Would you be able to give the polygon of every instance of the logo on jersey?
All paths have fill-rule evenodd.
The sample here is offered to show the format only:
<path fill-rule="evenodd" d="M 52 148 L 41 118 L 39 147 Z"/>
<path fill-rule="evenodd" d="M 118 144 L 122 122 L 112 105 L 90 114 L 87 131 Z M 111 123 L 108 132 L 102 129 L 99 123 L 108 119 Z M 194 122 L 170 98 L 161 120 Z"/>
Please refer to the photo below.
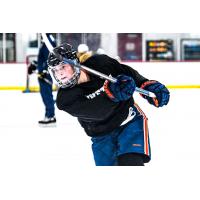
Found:
<path fill-rule="evenodd" d="M 121 126 L 127 123 L 133 119 L 136 115 L 136 113 L 133 109 L 133 107 L 129 107 L 129 112 L 128 116 L 125 121 L 123 121 L 121 125 L 119 126 Z"/>
<path fill-rule="evenodd" d="M 96 97 L 102 93 L 100 92 L 104 92 L 104 87 L 101 87 L 101 88 L 94 92 L 88 95 L 85 96 L 89 99 L 92 99 Z"/>

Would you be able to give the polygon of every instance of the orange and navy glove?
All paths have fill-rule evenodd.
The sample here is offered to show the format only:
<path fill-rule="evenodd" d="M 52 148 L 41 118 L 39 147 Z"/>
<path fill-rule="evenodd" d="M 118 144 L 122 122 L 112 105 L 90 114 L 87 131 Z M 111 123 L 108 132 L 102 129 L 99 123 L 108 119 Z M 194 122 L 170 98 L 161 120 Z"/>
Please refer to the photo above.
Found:
<path fill-rule="evenodd" d="M 142 84 L 141 87 L 141 88 L 149 91 L 154 93 L 157 96 L 153 98 L 146 96 L 142 94 L 140 95 L 144 98 L 147 99 L 148 102 L 153 105 L 157 107 L 161 107 L 168 104 L 170 96 L 169 90 L 164 85 L 157 81 L 151 80 L 152 81 L 147 81 Z"/>
<path fill-rule="evenodd" d="M 105 81 L 104 86 L 104 90 L 108 97 L 115 102 L 124 101 L 128 100 L 133 94 L 135 90 L 136 86 L 135 82 L 132 77 L 131 77 L 124 75 L 121 75 L 117 76 L 117 82 L 115 83 L 110 82 L 107 80 Z"/>

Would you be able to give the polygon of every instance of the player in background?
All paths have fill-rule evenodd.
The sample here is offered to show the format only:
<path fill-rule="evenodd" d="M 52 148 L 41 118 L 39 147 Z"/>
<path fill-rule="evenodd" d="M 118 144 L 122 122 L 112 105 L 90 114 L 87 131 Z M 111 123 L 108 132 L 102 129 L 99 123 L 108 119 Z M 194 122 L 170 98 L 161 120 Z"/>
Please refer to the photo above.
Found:
<path fill-rule="evenodd" d="M 80 44 L 78 47 L 77 57 L 78 57 L 80 63 L 82 63 L 86 61 L 87 59 L 93 55 L 100 55 L 105 54 L 106 56 L 106 53 L 104 49 L 100 48 L 97 49 L 96 52 L 89 51 L 89 47 L 85 44 Z M 121 62 L 121 58 L 118 56 L 113 57 L 119 62 Z"/>
<path fill-rule="evenodd" d="M 84 129 L 87 135 L 91 137 L 92 143 L 92 149 L 96 166 L 141 166 L 150 161 L 151 156 L 147 118 L 142 110 L 134 101 L 133 96 L 136 86 L 147 90 L 156 94 L 156 98 L 152 98 L 147 96 L 142 95 L 149 103 L 158 108 L 168 104 L 169 98 L 169 91 L 163 84 L 157 81 L 148 79 L 139 74 L 136 70 L 126 65 L 120 63 L 116 60 L 106 55 L 95 55 L 90 57 L 82 64 L 97 71 L 117 78 L 117 82 L 113 83 L 107 80 L 106 81 L 77 67 L 78 58 L 76 53 L 70 44 L 63 44 L 53 49 L 57 55 L 50 53 L 48 60 L 49 70 L 52 77 L 56 80 L 60 87 L 58 91 L 56 101 L 58 109 L 62 110 L 77 118 L 80 124 Z M 58 59 L 59 54 L 63 60 Z"/>
<path fill-rule="evenodd" d="M 89 51 L 89 47 L 85 44 L 80 44 L 78 47 L 77 56 L 78 58 L 80 63 L 84 62 L 90 57 L 93 55 L 92 51 Z"/>
<path fill-rule="evenodd" d="M 101 48 L 98 48 L 96 52 L 96 54 L 100 55 L 105 54 L 106 54 L 105 50 Z M 118 56 L 112 57 L 115 59 L 119 62 L 121 62 L 121 58 L 117 55 Z"/>
<path fill-rule="evenodd" d="M 47 59 L 49 54 L 49 50 L 48 49 L 43 41 L 41 41 L 41 45 L 39 49 L 38 58 L 37 56 L 37 61 L 33 61 L 30 65 L 28 69 L 28 73 L 29 75 L 33 73 L 35 71 L 37 71 L 38 75 L 38 80 L 40 88 L 40 91 L 41 97 L 45 107 L 45 115 L 43 120 L 38 121 L 39 125 L 45 126 L 54 124 L 56 123 L 55 112 L 55 108 L 53 96 L 53 88 L 52 90 L 53 83 L 52 79 L 48 71 Z M 47 36 L 53 47 L 57 46 L 56 45 L 55 40 L 51 34 L 47 34 Z"/>

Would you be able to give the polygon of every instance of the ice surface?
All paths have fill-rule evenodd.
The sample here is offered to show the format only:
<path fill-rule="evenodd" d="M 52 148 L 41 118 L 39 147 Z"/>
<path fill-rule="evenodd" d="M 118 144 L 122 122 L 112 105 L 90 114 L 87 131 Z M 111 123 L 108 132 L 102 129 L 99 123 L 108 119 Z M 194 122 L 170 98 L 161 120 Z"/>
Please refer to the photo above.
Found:
<path fill-rule="evenodd" d="M 140 193 L 143 192 L 143 185 L 147 178 L 147 182 L 151 183 L 143 197 L 147 198 L 152 195 L 155 199 L 179 199 L 181 191 L 185 189 L 185 195 L 189 199 L 194 199 L 195 193 L 191 192 L 197 188 L 197 184 L 189 190 L 181 180 L 187 180 L 189 184 L 194 182 L 199 176 L 199 170 L 192 169 L 195 166 L 200 166 L 200 147 L 199 143 L 200 139 L 199 119 L 200 109 L 200 89 L 184 89 L 182 90 L 171 90 L 171 96 L 169 105 L 159 109 L 154 107 L 149 104 L 137 94 L 134 95 L 137 102 L 149 119 L 149 127 L 152 156 L 152 160 L 144 169 L 132 168 L 99 168 L 95 167 L 91 150 L 91 142 L 82 129 L 75 118 L 61 111 L 56 110 L 57 123 L 57 127 L 51 128 L 44 128 L 38 127 L 37 121 L 43 118 L 44 112 L 44 108 L 39 93 L 23 93 L 19 91 L 0 91 L 0 190 L 0 199 L 18 199 L 40 199 L 95 199 L 111 199 L 116 198 L 121 196 L 122 199 L 128 199 L 132 193 L 133 187 L 137 190 L 135 197 L 140 199 Z M 166 187 L 175 193 L 172 198 L 169 192 L 165 197 L 155 196 L 153 184 L 157 189 L 162 181 L 161 191 L 165 192 Z M 112 185 L 115 189 L 114 197 L 112 192 L 108 194 Z M 182 188 L 175 188 L 177 184 Z M 104 193 L 97 193 L 102 189 Z M 127 188 L 129 192 L 123 193 Z M 106 196 L 103 195 L 107 192 Z"/>

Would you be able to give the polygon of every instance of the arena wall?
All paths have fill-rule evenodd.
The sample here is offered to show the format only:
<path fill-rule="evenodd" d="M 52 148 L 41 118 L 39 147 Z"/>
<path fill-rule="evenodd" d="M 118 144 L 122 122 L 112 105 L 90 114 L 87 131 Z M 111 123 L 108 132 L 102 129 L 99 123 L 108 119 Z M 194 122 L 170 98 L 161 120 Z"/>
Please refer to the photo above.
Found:
<path fill-rule="evenodd" d="M 149 79 L 158 80 L 166 85 L 171 88 L 189 88 L 200 87 L 200 62 L 126 62 L 126 64 L 132 67 L 137 70 L 141 74 Z M 0 64 L 0 89 L 22 90 L 26 88 L 27 75 L 26 70 L 27 72 L 27 67 L 25 63 L 19 64 Z M 35 75 L 31 75 L 29 80 L 30 80 L 29 87 L 38 87 L 37 76 Z"/>

